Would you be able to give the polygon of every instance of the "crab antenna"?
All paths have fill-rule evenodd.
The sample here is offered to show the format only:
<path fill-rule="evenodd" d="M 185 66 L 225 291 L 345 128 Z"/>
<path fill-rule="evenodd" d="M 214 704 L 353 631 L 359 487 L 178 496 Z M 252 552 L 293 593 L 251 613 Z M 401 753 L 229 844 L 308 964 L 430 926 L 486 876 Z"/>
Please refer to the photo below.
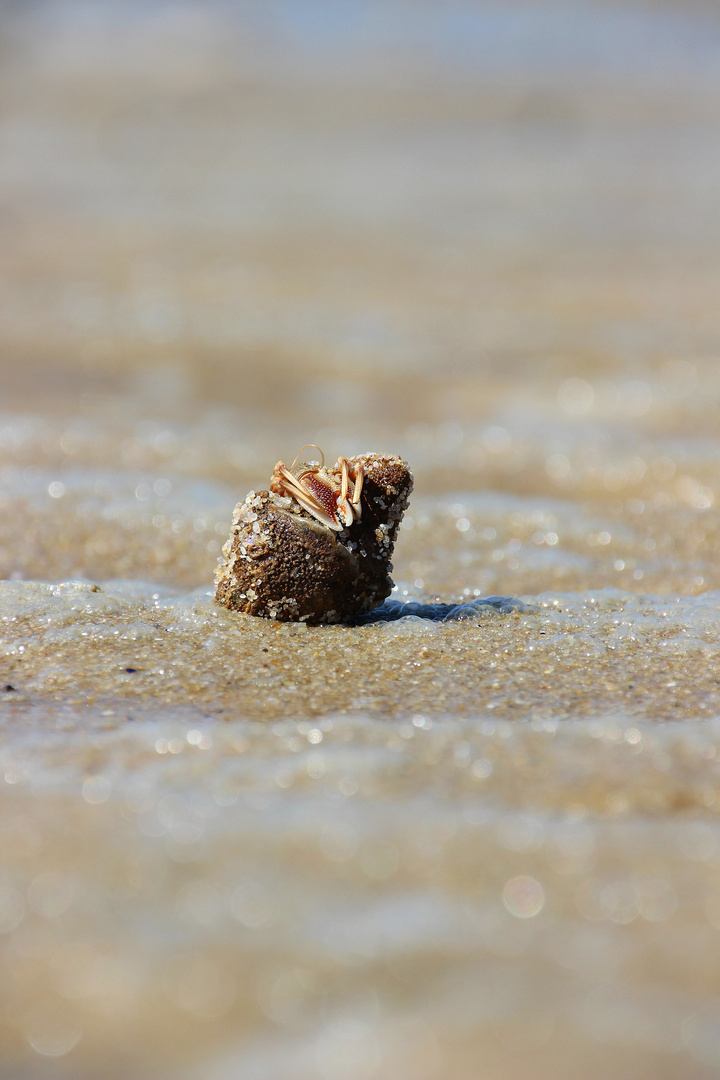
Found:
<path fill-rule="evenodd" d="M 320 454 L 321 458 L 321 467 L 324 466 L 324 454 L 320 447 L 315 444 L 305 444 L 300 450 L 296 456 L 290 468 L 291 473 L 293 471 L 304 449 L 310 448 L 314 448 L 318 450 Z"/>

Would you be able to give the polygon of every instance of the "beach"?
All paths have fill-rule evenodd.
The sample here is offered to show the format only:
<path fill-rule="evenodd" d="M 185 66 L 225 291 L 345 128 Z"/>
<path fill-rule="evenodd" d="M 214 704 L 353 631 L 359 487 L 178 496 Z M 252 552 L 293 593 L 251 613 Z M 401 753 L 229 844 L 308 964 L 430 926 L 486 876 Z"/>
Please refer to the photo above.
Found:
<path fill-rule="evenodd" d="M 9 5 L 0 12 L 0 1072 L 13 1080 L 269 1080 L 607 1080 L 710 1080 L 720 1069 L 720 325 L 718 290 L 720 17 L 705 3 L 290 3 L 86 3 Z M 245 616 L 215 603 L 214 574 L 236 505 L 311 442 L 330 460 L 371 452 L 403 457 L 416 482 L 394 551 L 393 618 L 317 627 Z"/>

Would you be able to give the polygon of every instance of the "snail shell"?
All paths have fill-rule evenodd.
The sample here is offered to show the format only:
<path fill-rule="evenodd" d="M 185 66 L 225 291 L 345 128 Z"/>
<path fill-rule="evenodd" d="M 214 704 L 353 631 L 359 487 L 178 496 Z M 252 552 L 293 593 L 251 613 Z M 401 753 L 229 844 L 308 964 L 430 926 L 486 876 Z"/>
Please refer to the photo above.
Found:
<path fill-rule="evenodd" d="M 368 453 L 346 460 L 354 470 L 362 466 L 365 477 L 361 495 L 361 517 L 339 532 L 333 531 L 313 518 L 294 498 L 269 491 L 252 492 L 234 508 L 232 530 L 216 572 L 216 601 L 235 611 L 285 621 L 304 621 L 308 623 L 333 623 L 347 621 L 378 606 L 392 592 L 391 559 L 396 536 L 414 482 L 407 464 L 398 457 Z M 340 463 L 328 472 L 340 482 Z"/>

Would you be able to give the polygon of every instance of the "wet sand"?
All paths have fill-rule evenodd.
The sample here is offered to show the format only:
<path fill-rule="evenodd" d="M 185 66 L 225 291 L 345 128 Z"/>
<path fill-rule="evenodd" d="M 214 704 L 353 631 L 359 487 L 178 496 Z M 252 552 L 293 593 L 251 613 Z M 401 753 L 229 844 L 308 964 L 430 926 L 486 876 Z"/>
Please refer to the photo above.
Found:
<path fill-rule="evenodd" d="M 720 329 L 718 289 L 720 21 L 708 4 L 405 4 L 123 5 L 104 2 L 6 8 L 0 44 L 0 976 L 0 1072 L 16 1078 L 357 1080 L 416 1078 L 710 1080 L 720 1067 L 720 720 Z M 416 483 L 396 547 L 393 601 L 411 604 L 409 616 L 355 626 L 305 627 L 238 615 L 213 603 L 213 576 L 235 504 L 310 441 L 332 459 L 372 451 L 402 455 Z M 471 603 L 491 595 L 523 600 L 461 620 L 422 619 L 414 605 Z"/>

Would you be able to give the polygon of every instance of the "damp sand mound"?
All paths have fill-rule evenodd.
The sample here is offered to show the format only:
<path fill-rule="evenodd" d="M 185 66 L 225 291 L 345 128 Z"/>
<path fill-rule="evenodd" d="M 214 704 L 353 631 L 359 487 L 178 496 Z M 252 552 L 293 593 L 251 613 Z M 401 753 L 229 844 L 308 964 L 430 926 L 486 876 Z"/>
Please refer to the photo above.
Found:
<path fill-rule="evenodd" d="M 663 720 L 711 715 L 719 702 L 715 659 L 720 655 L 720 593 L 708 593 L 696 598 L 639 596 L 607 588 L 581 594 L 545 594 L 516 601 L 498 598 L 444 606 L 404 595 L 402 588 L 360 624 L 319 627 L 263 620 L 219 607 L 208 589 L 186 592 L 139 583 L 71 581 L 55 585 L 35 582 L 0 581 L 0 602 L 4 681 L 14 689 L 4 692 L 7 700 L 81 704 L 110 700 L 127 711 L 192 703 L 202 713 L 250 718 L 309 717 L 358 708 L 390 713 L 398 710 L 473 714 L 488 708 L 519 717 L 541 714 L 578 717 L 622 708 L 626 714 Z"/>

